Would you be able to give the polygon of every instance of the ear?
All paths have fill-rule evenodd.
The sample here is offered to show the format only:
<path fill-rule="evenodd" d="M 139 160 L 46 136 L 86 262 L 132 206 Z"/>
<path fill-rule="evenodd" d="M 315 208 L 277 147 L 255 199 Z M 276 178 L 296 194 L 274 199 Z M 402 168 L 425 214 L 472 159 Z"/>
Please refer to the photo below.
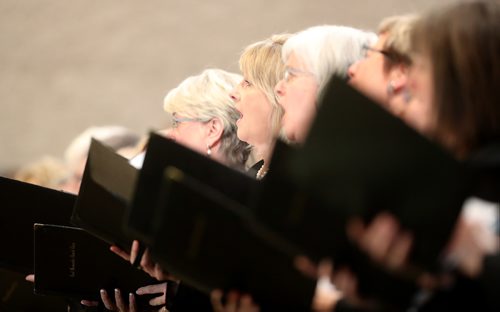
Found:
<path fill-rule="evenodd" d="M 405 90 L 408 82 L 409 67 L 405 65 L 401 64 L 395 66 L 390 70 L 389 75 L 389 82 L 390 80 L 395 93 L 399 93 L 403 90 Z"/>
<path fill-rule="evenodd" d="M 224 127 L 222 121 L 218 118 L 212 118 L 210 121 L 205 124 L 205 133 L 207 142 L 205 143 L 211 148 L 218 144 L 221 141 L 224 130 Z"/>

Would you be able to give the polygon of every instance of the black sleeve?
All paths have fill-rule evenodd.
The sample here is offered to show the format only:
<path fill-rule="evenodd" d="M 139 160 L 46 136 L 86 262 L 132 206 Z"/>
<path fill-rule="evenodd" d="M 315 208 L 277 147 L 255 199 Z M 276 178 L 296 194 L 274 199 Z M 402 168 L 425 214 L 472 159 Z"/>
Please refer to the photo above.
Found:
<path fill-rule="evenodd" d="M 334 309 L 335 312 L 367 312 L 370 310 L 366 310 L 361 308 L 355 307 L 351 305 L 344 299 L 340 299 L 336 305 Z"/>
<path fill-rule="evenodd" d="M 421 307 L 419 311 L 424 312 L 460 311 L 499 311 L 497 310 L 492 310 L 487 300 L 487 295 L 483 286 L 482 286 L 479 278 L 471 279 L 461 274 L 457 273 L 455 283 L 448 288 L 445 288 L 437 291 L 425 305 Z"/>
<path fill-rule="evenodd" d="M 500 252 L 494 255 L 486 256 L 483 262 L 483 269 L 481 274 L 478 279 L 481 284 L 486 296 L 486 299 L 491 311 L 500 311 L 500 298 L 499 294 L 500 284 Z"/>

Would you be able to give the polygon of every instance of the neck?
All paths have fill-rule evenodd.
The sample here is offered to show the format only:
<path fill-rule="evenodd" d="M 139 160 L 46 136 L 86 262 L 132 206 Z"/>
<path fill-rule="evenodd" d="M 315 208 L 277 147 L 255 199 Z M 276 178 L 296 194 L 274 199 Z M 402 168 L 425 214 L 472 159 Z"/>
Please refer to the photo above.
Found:
<path fill-rule="evenodd" d="M 402 88 L 401 90 L 395 91 L 391 96 L 390 94 L 385 102 L 389 105 L 388 106 L 389 111 L 395 115 L 395 116 L 400 117 L 404 114 L 407 109 L 412 101 L 412 97 L 407 88 Z"/>
<path fill-rule="evenodd" d="M 254 145 L 253 148 L 254 146 L 255 155 L 257 159 L 262 159 L 264 162 L 263 167 L 262 169 L 266 171 L 268 170 L 272 155 L 275 143 L 275 140 L 270 140 L 272 141 L 262 144 Z"/>
<path fill-rule="evenodd" d="M 225 165 L 229 165 L 226 157 L 221 151 L 218 145 L 211 147 L 212 152 L 210 156 L 206 155 L 208 157 L 216 161 Z"/>

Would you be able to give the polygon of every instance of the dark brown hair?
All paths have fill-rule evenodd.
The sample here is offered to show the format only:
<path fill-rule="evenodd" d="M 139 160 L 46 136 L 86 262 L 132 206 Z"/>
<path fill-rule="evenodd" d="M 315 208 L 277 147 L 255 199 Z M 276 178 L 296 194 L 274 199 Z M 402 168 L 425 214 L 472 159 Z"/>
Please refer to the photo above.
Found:
<path fill-rule="evenodd" d="M 464 156 L 490 142 L 500 139 L 500 4 L 495 0 L 490 1 L 479 1 L 456 4 L 431 14 L 420 20 L 415 27 L 412 39 L 414 49 L 431 59 L 433 71 L 434 89 L 433 109 L 435 113 L 436 128 L 435 135 L 460 156 Z"/>

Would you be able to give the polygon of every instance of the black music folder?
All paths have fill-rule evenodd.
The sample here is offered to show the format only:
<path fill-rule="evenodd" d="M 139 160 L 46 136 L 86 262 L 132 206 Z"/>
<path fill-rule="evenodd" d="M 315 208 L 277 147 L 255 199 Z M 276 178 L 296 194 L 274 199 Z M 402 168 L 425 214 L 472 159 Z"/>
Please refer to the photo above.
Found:
<path fill-rule="evenodd" d="M 152 253 L 165 269 L 181 280 L 206 292 L 218 288 L 227 290 L 234 289 L 244 292 L 249 292 L 262 307 L 278 307 L 293 311 L 304 311 L 310 308 L 317 281 L 309 279 L 296 270 L 293 264 L 293 256 L 298 253 L 292 246 L 255 222 L 250 211 L 224 193 L 190 176 L 186 173 L 174 167 L 168 167 L 165 172 L 160 199 L 158 203 L 156 218 L 158 232 L 153 236 Z"/>
<path fill-rule="evenodd" d="M 69 225 L 71 213 L 76 197 L 75 195 L 27 183 L 6 178 L 0 176 L 0 201 L 1 205 L 0 222 L 0 244 L 4 250 L 0 254 L 0 266 L 9 269 L 25 274 L 33 273 L 33 224 L 37 222 Z"/>
<path fill-rule="evenodd" d="M 245 204 L 252 200 L 254 191 L 259 183 L 255 178 L 249 176 L 245 173 L 230 168 L 208 157 L 161 136 L 151 132 L 143 165 L 139 173 L 134 196 L 128 214 L 127 229 L 136 237 L 147 243 L 151 243 L 151 236 L 154 231 L 152 227 L 155 207 L 159 197 L 164 169 L 169 166 L 175 166 L 204 183 L 222 191 L 236 201 Z"/>
<path fill-rule="evenodd" d="M 272 166 L 264 181 L 255 208 L 256 218 L 268 227 L 297 246 L 305 254 L 315 259 L 332 256 L 336 264 L 346 263 L 363 276 L 381 276 L 368 269 L 369 265 L 366 257 L 354 247 L 346 236 L 346 224 L 351 217 L 358 216 L 367 222 L 380 212 L 386 211 L 394 215 L 403 227 L 413 233 L 413 248 L 409 259 L 412 269 L 404 274 L 409 280 L 423 270 L 432 271 L 439 269 L 439 259 L 468 191 L 467 178 L 460 163 L 435 143 L 431 142 L 342 81 L 334 79 L 330 83 L 324 95 L 314 124 L 304 145 L 294 150 L 278 145 L 273 157 Z M 373 285 L 372 290 L 388 290 L 378 281 L 361 278 L 360 285 Z"/>
<path fill-rule="evenodd" d="M 34 229 L 35 253 L 34 263 L 35 271 L 35 281 L 34 290 L 36 294 L 62 296 L 79 299 L 100 300 L 99 289 L 106 289 L 111 294 L 115 288 L 119 288 L 123 294 L 133 293 L 140 287 L 157 283 L 157 281 L 151 278 L 148 274 L 133 267 L 129 263 L 110 251 L 108 244 L 83 230 L 79 228 L 44 224 L 35 224 Z M 137 296 L 138 301 L 145 298 Z"/>
<path fill-rule="evenodd" d="M 130 165 L 127 159 L 117 154 L 110 148 L 104 145 L 99 141 L 92 139 L 80 189 L 78 197 L 75 204 L 71 220 L 73 224 L 84 229 L 110 244 L 114 244 L 125 250 L 129 250 L 133 240 L 127 235 L 123 229 L 123 225 L 128 205 L 131 199 L 135 184 L 138 170 Z"/>

